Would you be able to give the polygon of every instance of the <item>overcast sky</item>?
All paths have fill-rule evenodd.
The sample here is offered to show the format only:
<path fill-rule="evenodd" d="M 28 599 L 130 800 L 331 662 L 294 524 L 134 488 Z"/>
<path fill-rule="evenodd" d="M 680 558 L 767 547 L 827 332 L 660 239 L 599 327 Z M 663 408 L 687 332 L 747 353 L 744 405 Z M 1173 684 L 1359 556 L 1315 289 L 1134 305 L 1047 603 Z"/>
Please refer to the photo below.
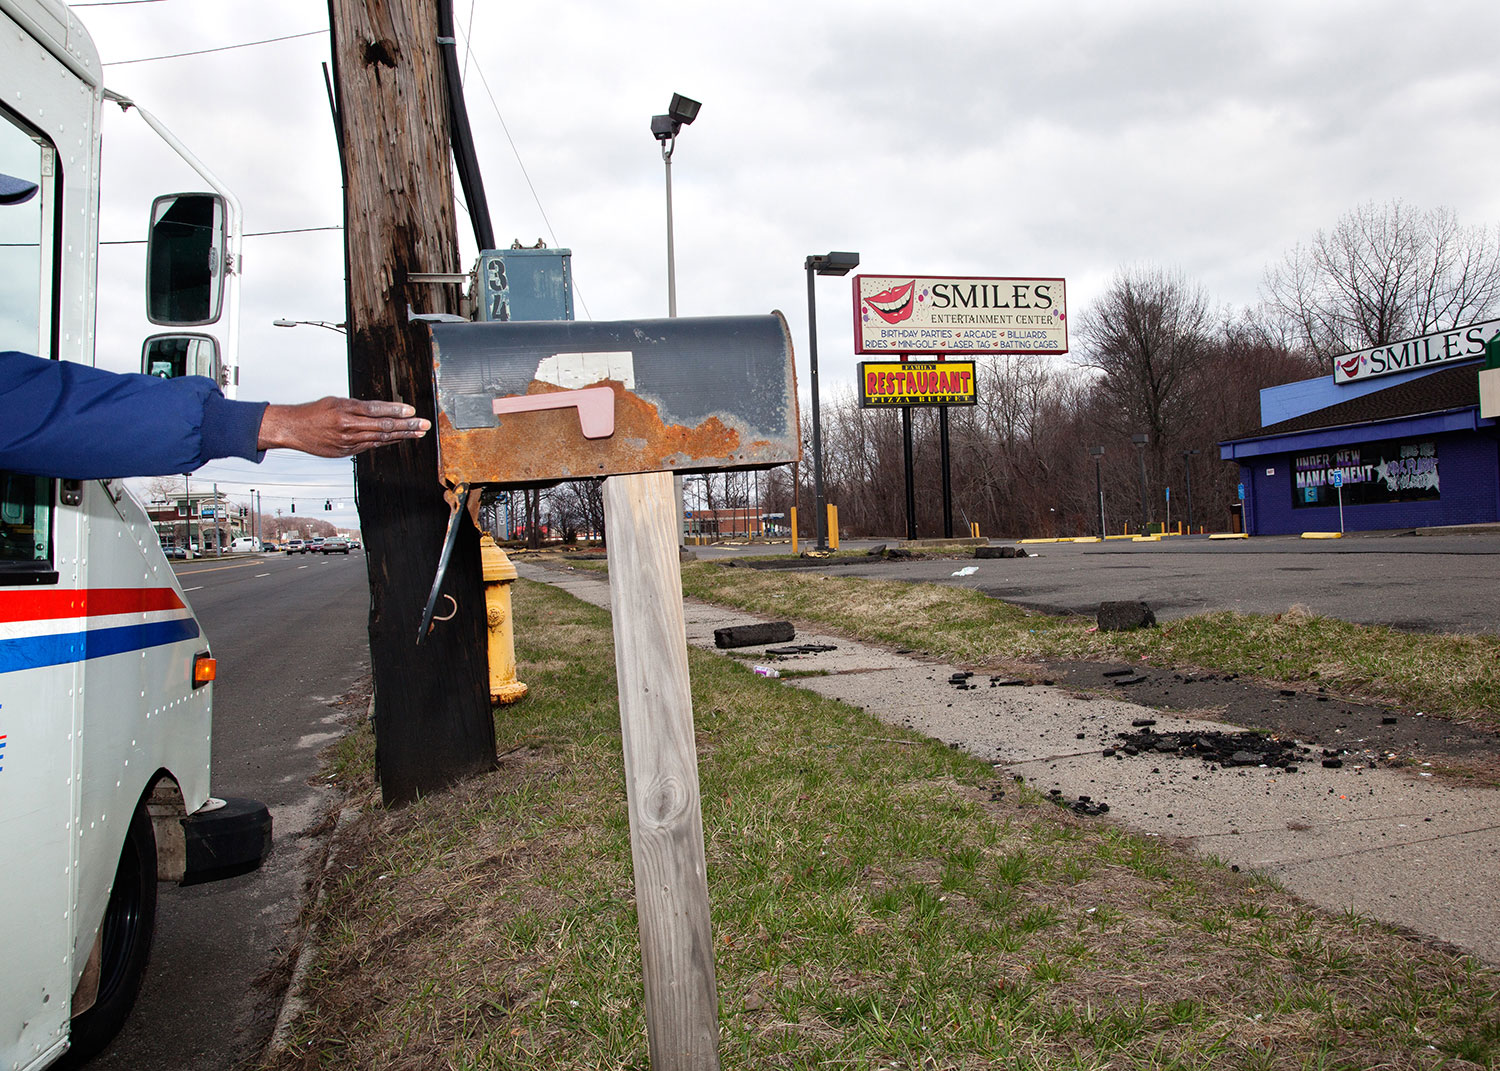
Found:
<path fill-rule="evenodd" d="M 455 1 L 469 105 L 497 238 L 570 247 L 582 318 L 620 319 L 666 315 L 664 169 L 648 123 L 675 91 L 702 101 L 701 117 L 680 136 L 673 165 L 679 315 L 784 312 L 791 323 L 806 397 L 806 255 L 857 250 L 868 273 L 1064 277 L 1074 319 L 1123 265 L 1156 264 L 1181 271 L 1225 307 L 1255 304 L 1264 267 L 1360 202 L 1402 199 L 1419 208 L 1450 206 L 1467 225 L 1500 222 L 1500 64 L 1488 46 L 1500 38 L 1500 3 L 1429 3 L 1061 1 L 1026 5 L 980 0 L 687 4 L 625 0 Z M 337 226 L 341 221 L 340 180 L 320 62 L 328 58 L 326 8 L 305 0 L 157 0 L 112 6 L 75 6 L 101 51 L 108 86 L 136 97 L 173 129 L 243 200 L 248 232 Z M 343 320 L 341 234 L 329 230 L 246 239 L 241 398 L 295 401 L 348 390 L 341 337 L 318 328 L 274 329 L 273 318 Z M 141 239 L 152 194 L 200 186 L 137 121 L 106 106 L 102 238 Z M 261 487 L 268 512 L 306 501 L 343 500 L 336 523 L 353 525 L 351 466 L 283 455 L 256 466 L 218 463 L 203 473 L 233 492 Z M 101 253 L 100 365 L 126 371 L 139 366 L 142 245 L 115 245 Z M 853 388 L 850 281 L 819 280 L 820 376 L 825 392 Z M 206 55 L 139 63 L 118 62 L 309 32 L 317 35 Z M 475 246 L 460 212 L 466 262 L 428 270 L 467 270 Z"/>

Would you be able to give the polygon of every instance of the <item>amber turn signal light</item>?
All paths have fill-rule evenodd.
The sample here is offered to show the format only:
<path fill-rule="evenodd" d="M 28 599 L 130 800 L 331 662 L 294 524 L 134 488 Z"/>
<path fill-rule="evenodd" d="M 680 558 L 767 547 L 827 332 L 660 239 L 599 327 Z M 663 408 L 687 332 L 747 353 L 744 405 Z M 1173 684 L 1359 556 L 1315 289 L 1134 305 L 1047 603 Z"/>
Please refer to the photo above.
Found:
<path fill-rule="evenodd" d="M 195 658 L 193 669 L 193 687 L 197 689 L 216 679 L 216 659 L 206 652 L 198 654 Z"/>

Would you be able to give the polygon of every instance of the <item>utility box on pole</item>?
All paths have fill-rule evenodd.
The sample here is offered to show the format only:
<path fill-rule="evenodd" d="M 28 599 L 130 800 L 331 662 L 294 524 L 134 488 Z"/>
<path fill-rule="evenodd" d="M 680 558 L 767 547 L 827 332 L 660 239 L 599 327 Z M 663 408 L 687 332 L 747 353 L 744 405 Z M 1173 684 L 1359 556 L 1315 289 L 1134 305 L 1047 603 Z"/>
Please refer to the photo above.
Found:
<path fill-rule="evenodd" d="M 477 320 L 498 322 L 574 320 L 574 307 L 570 249 L 537 249 L 485 250 L 480 253 L 477 270 L 479 295 Z"/>

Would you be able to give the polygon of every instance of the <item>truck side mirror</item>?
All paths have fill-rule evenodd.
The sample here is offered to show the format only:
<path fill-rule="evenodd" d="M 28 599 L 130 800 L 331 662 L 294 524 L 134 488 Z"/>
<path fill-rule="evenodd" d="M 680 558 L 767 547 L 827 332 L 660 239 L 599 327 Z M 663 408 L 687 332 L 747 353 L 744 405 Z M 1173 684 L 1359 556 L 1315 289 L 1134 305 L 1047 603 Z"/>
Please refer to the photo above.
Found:
<path fill-rule="evenodd" d="M 147 316 L 151 323 L 166 326 L 195 326 L 217 322 L 221 312 L 224 291 L 227 212 L 223 197 L 206 193 L 182 193 L 157 197 L 153 203 L 147 253 Z"/>
<path fill-rule="evenodd" d="M 167 379 L 185 376 L 206 376 L 222 387 L 226 385 L 217 339 L 206 335 L 174 335 L 165 334 L 148 337 L 143 346 L 141 371 L 145 374 Z"/>

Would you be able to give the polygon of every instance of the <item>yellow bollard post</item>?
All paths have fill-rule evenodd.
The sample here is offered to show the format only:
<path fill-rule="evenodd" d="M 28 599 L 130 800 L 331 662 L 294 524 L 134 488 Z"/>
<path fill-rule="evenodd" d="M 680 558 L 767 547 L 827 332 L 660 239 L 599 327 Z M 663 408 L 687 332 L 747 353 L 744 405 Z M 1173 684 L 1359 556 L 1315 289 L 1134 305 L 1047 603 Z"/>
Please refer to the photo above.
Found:
<path fill-rule="evenodd" d="M 827 503 L 828 539 L 828 546 L 831 551 L 837 551 L 839 546 L 838 519 L 837 505 Z"/>
<path fill-rule="evenodd" d="M 517 680 L 510 587 L 517 577 L 517 572 L 505 553 L 487 532 L 481 536 L 481 558 L 487 614 L 490 691 L 492 701 L 503 704 L 514 703 L 527 693 L 527 685 Z"/>
<path fill-rule="evenodd" d="M 793 506 L 790 510 L 791 552 L 794 557 L 798 554 L 798 522 L 797 507 Z"/>

